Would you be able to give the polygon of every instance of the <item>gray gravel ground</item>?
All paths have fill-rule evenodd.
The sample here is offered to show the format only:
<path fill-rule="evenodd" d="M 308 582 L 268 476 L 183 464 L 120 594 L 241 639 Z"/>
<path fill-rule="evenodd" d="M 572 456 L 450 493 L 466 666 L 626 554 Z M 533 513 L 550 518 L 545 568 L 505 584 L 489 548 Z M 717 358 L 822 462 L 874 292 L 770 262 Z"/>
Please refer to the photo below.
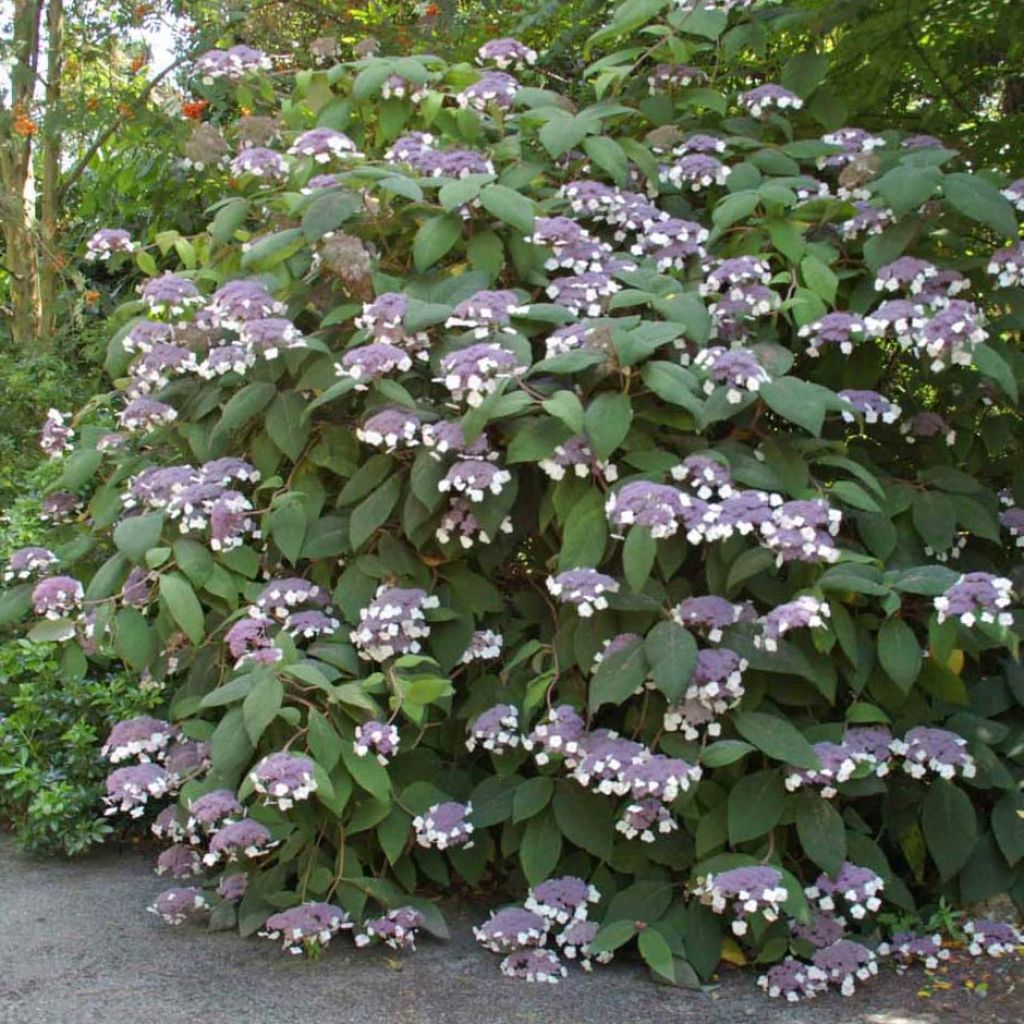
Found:
<path fill-rule="evenodd" d="M 637 963 L 617 962 L 588 976 L 575 971 L 558 986 L 531 986 L 500 976 L 497 957 L 476 947 L 469 931 L 474 916 L 459 907 L 447 908 L 455 939 L 446 945 L 425 938 L 417 953 L 398 957 L 381 948 L 358 952 L 342 938 L 316 964 L 289 957 L 268 941 L 166 926 L 143 909 L 166 884 L 136 852 L 105 852 L 74 862 L 27 860 L 0 836 L 0 1023 L 5 1024 L 193 1024 L 625 1024 L 743 1024 L 746 1020 L 776 1024 L 1020 1024 L 1024 1019 L 1024 976 L 1000 966 L 985 1001 L 958 989 L 923 1000 L 916 995 L 921 976 L 883 976 L 849 1000 L 833 994 L 799 1007 L 770 1002 L 755 989 L 752 971 L 731 971 L 712 992 L 683 991 L 651 983 Z"/>

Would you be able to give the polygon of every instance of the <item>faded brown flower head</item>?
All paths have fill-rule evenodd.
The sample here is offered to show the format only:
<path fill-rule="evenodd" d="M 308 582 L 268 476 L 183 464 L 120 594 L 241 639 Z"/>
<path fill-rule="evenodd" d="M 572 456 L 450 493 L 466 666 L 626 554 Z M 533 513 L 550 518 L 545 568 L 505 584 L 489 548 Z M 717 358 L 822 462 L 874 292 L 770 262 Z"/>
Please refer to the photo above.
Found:
<path fill-rule="evenodd" d="M 201 122 L 196 125 L 184 146 L 184 155 L 191 164 L 201 167 L 213 165 L 226 158 L 229 152 L 228 144 L 218 129 L 208 122 Z"/>
<path fill-rule="evenodd" d="M 240 117 L 237 124 L 239 149 L 256 146 L 265 146 L 280 133 L 281 124 L 276 117 L 255 115 Z"/>
<path fill-rule="evenodd" d="M 342 232 L 337 232 L 329 237 L 325 237 L 319 254 L 321 265 L 326 272 L 340 279 L 351 293 L 359 297 L 368 298 L 372 295 L 371 275 L 372 265 L 372 257 L 361 239 L 355 236 Z"/>
<path fill-rule="evenodd" d="M 881 165 L 881 158 L 873 152 L 867 152 L 857 156 L 843 169 L 839 176 L 839 182 L 844 188 L 851 189 L 864 185 L 876 175 Z"/>
<path fill-rule="evenodd" d="M 374 55 L 380 49 L 380 42 L 371 35 L 359 41 L 354 47 L 353 51 L 356 56 L 362 58 Z"/>

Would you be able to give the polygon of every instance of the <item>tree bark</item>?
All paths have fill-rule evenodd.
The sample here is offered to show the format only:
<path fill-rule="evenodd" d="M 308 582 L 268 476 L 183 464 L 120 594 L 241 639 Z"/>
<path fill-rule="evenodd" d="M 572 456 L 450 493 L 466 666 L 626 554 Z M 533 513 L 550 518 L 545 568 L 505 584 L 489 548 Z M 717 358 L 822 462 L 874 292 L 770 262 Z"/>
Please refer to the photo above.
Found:
<path fill-rule="evenodd" d="M 47 11 L 47 57 L 40 208 L 41 222 L 39 263 L 40 285 L 40 343 L 48 348 L 53 339 L 61 269 L 59 244 L 60 186 L 62 147 L 61 136 L 61 84 L 63 72 L 64 44 L 64 0 L 49 0 Z"/>
<path fill-rule="evenodd" d="M 0 147 L 0 181 L 3 191 L 0 201 L 0 218 L 6 249 L 5 264 L 10 276 L 10 327 L 13 340 L 19 348 L 28 349 L 39 341 L 42 316 L 38 255 L 39 237 L 32 161 L 33 135 L 23 118 L 30 118 L 38 68 L 40 25 L 43 9 L 43 0 L 16 0 L 14 23 L 15 60 L 11 72 L 11 90 L 12 108 L 8 116 L 13 129 Z"/>

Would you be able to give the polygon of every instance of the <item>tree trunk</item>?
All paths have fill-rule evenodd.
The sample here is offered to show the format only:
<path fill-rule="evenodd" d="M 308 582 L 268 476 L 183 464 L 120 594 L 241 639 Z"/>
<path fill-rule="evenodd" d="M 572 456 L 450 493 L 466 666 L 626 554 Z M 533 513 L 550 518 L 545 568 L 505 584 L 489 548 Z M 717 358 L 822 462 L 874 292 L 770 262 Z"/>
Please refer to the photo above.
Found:
<path fill-rule="evenodd" d="M 63 73 L 64 19 L 64 0 L 49 0 L 47 12 L 47 56 L 44 131 L 40 204 L 41 222 L 39 263 L 40 285 L 40 344 L 49 347 L 53 339 L 61 268 L 59 264 L 59 197 L 62 147 L 61 142 L 61 81 Z"/>
<path fill-rule="evenodd" d="M 4 189 L 0 201 L 0 222 L 5 242 L 5 265 L 10 277 L 11 306 L 10 325 L 13 340 L 20 349 L 30 349 L 38 344 L 42 322 L 39 264 L 39 229 L 36 217 L 36 201 L 32 162 L 32 138 L 34 129 L 31 118 L 38 64 L 42 0 L 15 0 L 14 45 L 15 57 L 11 71 L 12 130 L 4 143 L 0 145 L 0 183 Z"/>

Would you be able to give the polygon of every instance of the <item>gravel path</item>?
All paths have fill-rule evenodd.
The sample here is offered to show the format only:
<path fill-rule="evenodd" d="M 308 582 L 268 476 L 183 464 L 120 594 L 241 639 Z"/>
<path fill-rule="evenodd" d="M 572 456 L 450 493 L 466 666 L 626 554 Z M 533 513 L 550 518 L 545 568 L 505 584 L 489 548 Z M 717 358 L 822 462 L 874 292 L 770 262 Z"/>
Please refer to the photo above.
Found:
<path fill-rule="evenodd" d="M 477 948 L 469 931 L 472 918 L 459 908 L 448 910 L 455 939 L 447 945 L 426 939 L 417 953 L 401 957 L 381 948 L 358 952 L 342 938 L 316 964 L 289 957 L 268 941 L 166 926 L 143 909 L 166 884 L 137 853 L 108 851 L 73 863 L 27 860 L 0 836 L 0 1023 L 10 1024 L 101 1024 L 142 1021 L 154 1024 L 458 1024 L 732 1024 L 769 1019 L 774 1024 L 1020 1024 L 1024 1019 L 1024 975 L 1018 970 L 997 969 L 984 1001 L 957 987 L 923 1000 L 916 994 L 922 975 L 884 976 L 848 1000 L 834 994 L 797 1007 L 768 1001 L 754 988 L 753 971 L 731 971 L 712 992 L 688 992 L 650 983 L 639 964 L 617 962 L 588 976 L 575 971 L 558 986 L 533 986 L 501 977 L 496 957 Z"/>

